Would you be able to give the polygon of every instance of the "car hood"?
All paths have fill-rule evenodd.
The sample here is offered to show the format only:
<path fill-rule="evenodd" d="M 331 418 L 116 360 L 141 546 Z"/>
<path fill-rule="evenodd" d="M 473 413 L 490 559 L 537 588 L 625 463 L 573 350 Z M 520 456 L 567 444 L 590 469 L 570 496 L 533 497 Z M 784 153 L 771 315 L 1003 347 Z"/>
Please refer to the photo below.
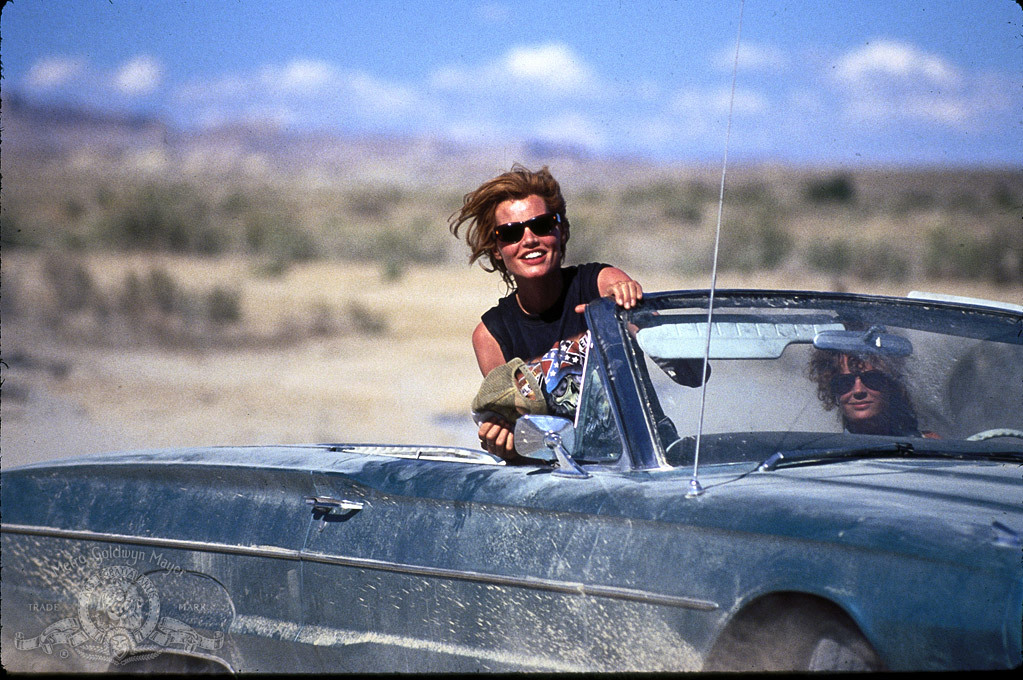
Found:
<path fill-rule="evenodd" d="M 836 461 L 747 474 L 750 464 L 711 466 L 699 472 L 704 494 L 681 502 L 680 522 L 685 515 L 729 529 L 790 536 L 801 539 L 843 543 L 931 559 L 970 562 L 979 547 L 1018 552 L 1023 548 L 1023 474 L 1016 463 L 949 460 L 875 460 Z M 673 471 L 680 487 L 688 475 Z"/>

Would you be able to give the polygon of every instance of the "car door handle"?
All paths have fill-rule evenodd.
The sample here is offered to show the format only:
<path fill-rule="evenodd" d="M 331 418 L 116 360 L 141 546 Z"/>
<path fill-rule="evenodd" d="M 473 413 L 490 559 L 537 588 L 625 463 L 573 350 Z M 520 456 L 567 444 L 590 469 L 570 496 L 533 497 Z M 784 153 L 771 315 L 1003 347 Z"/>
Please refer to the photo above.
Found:
<path fill-rule="evenodd" d="M 345 499 L 340 499 L 324 496 L 306 496 L 304 499 L 307 504 L 311 506 L 314 512 L 320 512 L 325 514 L 335 509 L 347 511 L 357 511 L 362 510 L 365 504 L 360 501 L 353 501 Z"/>

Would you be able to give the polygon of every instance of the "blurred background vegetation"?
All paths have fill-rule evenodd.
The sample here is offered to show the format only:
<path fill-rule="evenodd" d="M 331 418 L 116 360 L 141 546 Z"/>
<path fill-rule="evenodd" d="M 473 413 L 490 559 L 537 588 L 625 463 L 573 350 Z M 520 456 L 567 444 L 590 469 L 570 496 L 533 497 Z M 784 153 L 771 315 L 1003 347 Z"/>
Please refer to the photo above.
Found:
<path fill-rule="evenodd" d="M 483 151 L 392 139 L 290 138 L 281 132 L 233 129 L 179 136 L 158 122 L 77 116 L 66 120 L 5 102 L 0 225 L 3 253 L 29 257 L 35 267 L 3 267 L 1 303 L 6 320 L 31 312 L 53 329 L 69 329 L 76 337 L 185 344 L 216 335 L 243 342 L 244 302 L 239 281 L 186 281 L 154 261 L 105 277 L 88 264 L 90 256 L 153 257 L 162 255 L 246 262 L 246 277 L 269 279 L 285 275 L 295 264 L 321 261 L 373 264 L 384 281 L 399 281 L 412 266 L 465 265 L 468 250 L 449 233 L 446 220 L 460 206 L 462 194 L 518 160 L 533 168 L 548 163 L 563 185 L 573 226 L 568 261 L 610 261 L 624 269 L 688 276 L 710 271 L 719 186 L 717 168 L 652 165 L 638 160 L 589 158 L 561 149 L 520 148 Z M 855 289 L 864 282 L 912 283 L 972 281 L 1023 291 L 1023 174 L 1017 169 L 792 168 L 736 165 L 729 169 L 719 266 L 722 271 L 817 274 L 828 288 Z M 342 308 L 319 302 L 292 319 L 287 330 L 262 331 L 262 341 L 341 332 L 386 333 L 387 321 L 355 302 Z M 511 158 L 500 165 L 479 159 Z"/>

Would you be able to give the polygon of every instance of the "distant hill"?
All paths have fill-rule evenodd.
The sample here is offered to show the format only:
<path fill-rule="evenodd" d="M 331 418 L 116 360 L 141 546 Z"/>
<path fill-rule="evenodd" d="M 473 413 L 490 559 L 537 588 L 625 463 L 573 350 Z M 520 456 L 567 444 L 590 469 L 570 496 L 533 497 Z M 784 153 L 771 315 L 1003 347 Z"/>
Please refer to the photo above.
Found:
<path fill-rule="evenodd" d="M 0 119 L 3 123 L 2 140 L 5 152 L 30 152 L 49 155 L 65 154 L 79 148 L 94 146 L 112 149 L 123 149 L 149 145 L 166 139 L 170 132 L 169 127 L 157 118 L 134 114 L 128 114 L 77 107 L 68 107 L 29 101 L 17 93 L 4 93 L 0 110 Z"/>
<path fill-rule="evenodd" d="M 436 138 L 376 134 L 356 135 L 327 131 L 295 131 L 275 126 L 235 123 L 205 129 L 182 130 L 154 116 L 34 102 L 17 92 L 4 92 L 1 109 L 3 154 L 14 162 L 49 162 L 84 154 L 99 162 L 117 163 L 145 151 L 158 151 L 173 168 L 188 159 L 207 158 L 212 171 L 241 170 L 280 176 L 306 175 L 365 181 L 423 185 L 439 184 L 468 187 L 509 168 L 514 161 L 534 168 L 545 164 L 557 169 L 560 177 L 582 184 L 596 184 L 624 174 L 656 172 L 660 165 L 640 159 L 594 158 L 581 149 L 535 141 L 486 147 L 464 145 Z"/>

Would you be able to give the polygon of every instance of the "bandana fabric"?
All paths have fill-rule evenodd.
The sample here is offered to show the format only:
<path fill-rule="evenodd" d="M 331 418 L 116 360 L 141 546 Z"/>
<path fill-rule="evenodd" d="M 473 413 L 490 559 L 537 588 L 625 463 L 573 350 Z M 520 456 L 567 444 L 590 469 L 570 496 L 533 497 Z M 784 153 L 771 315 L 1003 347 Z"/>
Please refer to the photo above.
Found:
<path fill-rule="evenodd" d="M 583 367 L 591 342 L 590 334 L 587 332 L 579 336 L 559 341 L 539 358 L 525 363 L 524 368 L 530 372 L 540 386 L 550 414 L 573 418 L 578 406 Z M 516 380 L 516 388 L 527 398 L 531 397 L 532 389 L 523 375 L 517 375 Z"/>

